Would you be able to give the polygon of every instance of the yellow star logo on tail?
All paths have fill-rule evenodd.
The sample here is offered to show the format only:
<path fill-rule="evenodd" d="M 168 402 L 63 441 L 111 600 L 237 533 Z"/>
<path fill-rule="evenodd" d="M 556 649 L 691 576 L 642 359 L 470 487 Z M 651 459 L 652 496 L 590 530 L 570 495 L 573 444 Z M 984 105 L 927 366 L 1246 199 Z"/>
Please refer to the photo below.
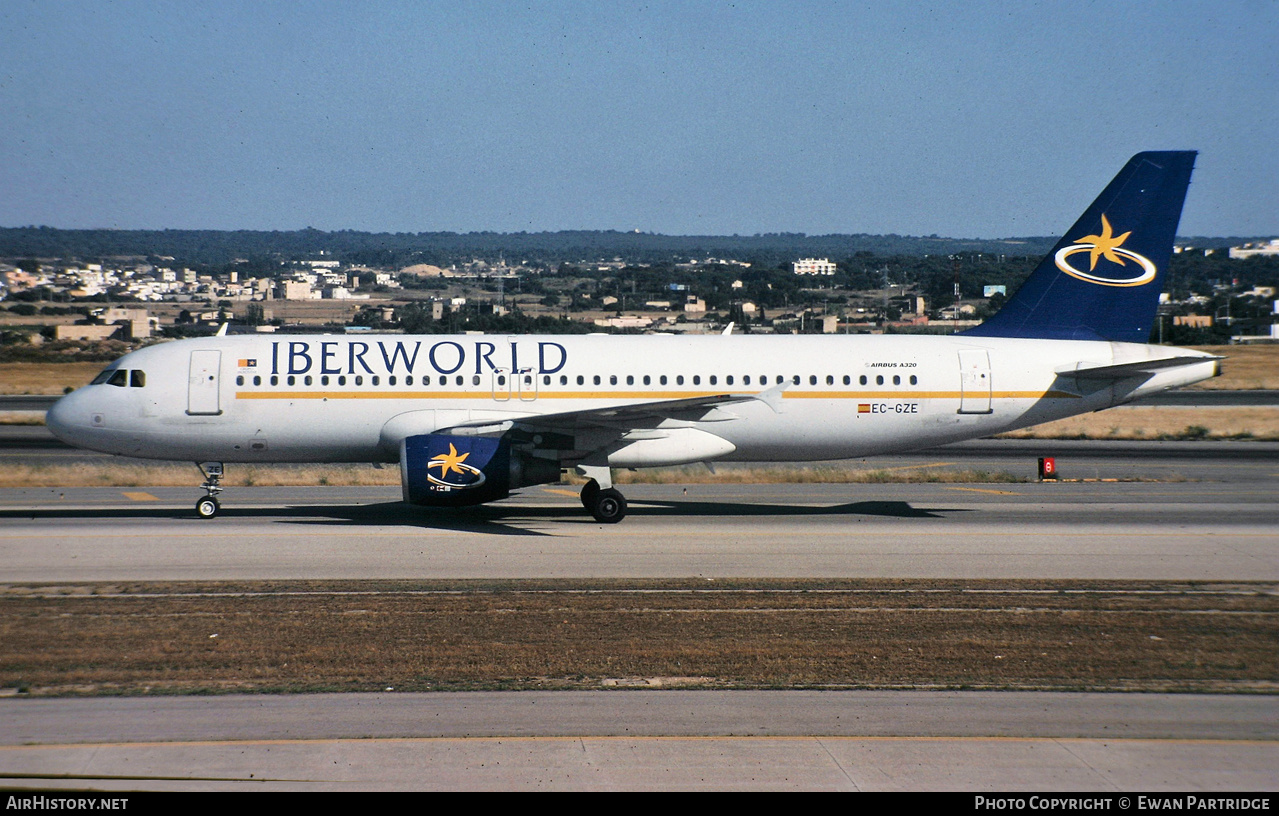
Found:
<path fill-rule="evenodd" d="M 1114 252 L 1131 234 L 1131 230 L 1117 237 L 1112 235 L 1112 228 L 1104 213 L 1102 217 L 1102 235 L 1088 235 L 1076 240 L 1080 243 L 1092 243 L 1092 248 L 1090 255 L 1090 271 L 1094 271 L 1099 257 L 1104 257 L 1109 261 L 1121 265 L 1125 265 L 1125 261 Z"/>

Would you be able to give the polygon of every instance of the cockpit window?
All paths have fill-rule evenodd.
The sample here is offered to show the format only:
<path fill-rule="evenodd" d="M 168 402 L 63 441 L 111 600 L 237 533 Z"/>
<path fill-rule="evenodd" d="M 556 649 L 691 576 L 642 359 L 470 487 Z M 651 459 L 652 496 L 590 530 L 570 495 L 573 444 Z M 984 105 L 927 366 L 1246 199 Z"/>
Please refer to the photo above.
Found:
<path fill-rule="evenodd" d="M 107 384 L 120 387 L 127 387 L 127 371 L 123 369 L 117 369 L 107 380 Z"/>
<path fill-rule="evenodd" d="M 104 383 L 118 370 L 113 368 L 109 368 L 99 373 L 91 382 L 90 385 L 95 385 Z"/>
<path fill-rule="evenodd" d="M 145 373 L 141 370 L 132 370 L 130 374 L 130 387 L 145 387 Z"/>

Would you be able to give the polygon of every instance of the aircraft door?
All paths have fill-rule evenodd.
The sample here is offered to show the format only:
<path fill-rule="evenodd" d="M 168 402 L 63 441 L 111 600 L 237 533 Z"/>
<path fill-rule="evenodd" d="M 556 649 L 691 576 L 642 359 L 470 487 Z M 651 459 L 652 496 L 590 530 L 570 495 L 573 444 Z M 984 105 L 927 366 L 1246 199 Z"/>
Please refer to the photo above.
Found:
<path fill-rule="evenodd" d="M 220 362 L 221 352 L 217 350 L 198 350 L 192 352 L 190 356 L 188 403 L 187 414 L 192 415 L 218 415 L 222 413 L 220 406 Z"/>
<path fill-rule="evenodd" d="M 510 400 L 512 391 L 511 374 L 508 368 L 495 368 L 491 371 L 492 397 L 495 401 L 505 402 Z"/>
<path fill-rule="evenodd" d="M 991 372 L 988 352 L 980 349 L 967 349 L 958 351 L 961 374 L 961 402 L 958 414 L 992 414 L 992 399 Z"/>
<path fill-rule="evenodd" d="M 538 396 L 538 384 L 536 371 L 531 368 L 524 368 L 512 374 L 516 391 L 521 401 L 535 401 Z"/>

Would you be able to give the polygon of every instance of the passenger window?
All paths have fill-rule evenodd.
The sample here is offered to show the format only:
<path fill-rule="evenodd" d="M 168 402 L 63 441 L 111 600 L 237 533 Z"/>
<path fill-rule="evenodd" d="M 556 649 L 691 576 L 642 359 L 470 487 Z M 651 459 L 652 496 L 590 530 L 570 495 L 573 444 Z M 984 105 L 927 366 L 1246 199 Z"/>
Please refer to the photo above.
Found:
<path fill-rule="evenodd" d="M 627 375 L 626 380 L 626 384 L 629 386 L 634 384 L 634 379 L 633 375 Z"/>
<path fill-rule="evenodd" d="M 287 385 L 292 386 L 296 385 L 296 378 L 292 375 L 287 376 Z"/>
<path fill-rule="evenodd" d="M 343 374 L 343 376 L 339 376 L 337 381 L 339 386 L 346 386 L 346 378 Z"/>
<path fill-rule="evenodd" d="M 743 380 L 743 384 L 746 385 L 750 385 L 751 383 L 751 379 L 750 375 L 744 375 Z"/>
<path fill-rule="evenodd" d="M 900 385 L 901 383 L 901 379 L 899 375 L 894 375 L 893 378 L 893 384 L 896 385 Z"/>
<path fill-rule="evenodd" d="M 717 375 L 710 375 L 708 381 L 710 385 L 717 385 Z"/>
<path fill-rule="evenodd" d="M 559 379 L 559 384 L 563 386 L 568 384 L 568 377 L 565 375 L 561 375 Z"/>
<path fill-rule="evenodd" d="M 917 385 L 917 378 L 915 375 L 911 375 L 909 379 L 910 384 L 913 385 Z"/>
<path fill-rule="evenodd" d="M 397 385 L 397 379 L 395 375 L 388 376 L 388 385 L 393 386 Z"/>
<path fill-rule="evenodd" d="M 726 384 L 729 385 L 733 385 L 734 383 L 734 379 L 732 375 L 727 375 L 726 378 Z"/>
<path fill-rule="evenodd" d="M 320 384 L 323 386 L 328 386 L 330 381 L 328 376 L 326 375 L 320 377 Z"/>
<path fill-rule="evenodd" d="M 363 379 L 362 375 L 356 375 L 353 383 L 357 386 L 363 386 Z"/>
<path fill-rule="evenodd" d="M 693 375 L 693 385 L 700 385 L 700 375 Z M 681 385 L 683 384 L 683 380 L 682 375 L 677 378 L 677 383 Z"/>
<path fill-rule="evenodd" d="M 843 385 L 850 385 L 851 381 L 849 375 L 844 375 L 842 379 Z"/>
<path fill-rule="evenodd" d="M 801 382 L 801 378 L 799 375 L 795 375 L 791 378 L 794 385 L 799 385 Z"/>
<path fill-rule="evenodd" d="M 476 386 L 481 384 L 481 375 L 472 375 L 472 384 Z M 374 383 L 376 386 L 376 379 L 378 378 L 374 377 Z M 526 382 L 528 382 L 528 378 L 526 378 Z"/>
<path fill-rule="evenodd" d="M 643 379 L 643 383 L 646 387 L 651 384 L 651 377 L 648 375 L 644 375 Z"/>
<path fill-rule="evenodd" d="M 278 376 L 273 375 L 270 379 L 270 384 L 273 386 L 278 386 L 279 382 Z"/>
<path fill-rule="evenodd" d="M 145 387 L 145 373 L 141 370 L 133 370 L 130 375 L 131 377 L 131 387 Z"/>
<path fill-rule="evenodd" d="M 676 384 L 682 386 L 684 383 L 684 375 L 677 375 L 676 380 Z M 701 378 L 694 376 L 694 383 L 697 384 Z M 665 384 L 665 377 L 663 377 L 663 384 Z"/>
<path fill-rule="evenodd" d="M 610 375 L 610 385 L 616 385 L 617 383 L 617 376 L 615 375 Z"/>
<path fill-rule="evenodd" d="M 308 386 L 312 385 L 313 379 L 311 375 L 306 375 L 304 378 L 304 385 Z"/>
<path fill-rule="evenodd" d="M 601 383 L 601 379 L 600 375 L 594 375 L 593 378 L 593 384 L 596 385 L 600 385 Z"/>
<path fill-rule="evenodd" d="M 876 384 L 879 385 L 883 385 L 884 383 L 884 377 L 881 375 L 877 375 L 876 380 Z"/>
<path fill-rule="evenodd" d="M 254 386 L 260 386 L 262 381 L 260 376 L 254 375 L 253 382 Z"/>
<path fill-rule="evenodd" d="M 809 380 L 809 384 L 812 385 L 816 385 L 817 383 L 817 377 L 814 375 L 810 375 Z"/>
<path fill-rule="evenodd" d="M 866 374 L 859 377 L 859 384 L 863 386 L 867 385 L 868 381 Z"/>
<path fill-rule="evenodd" d="M 784 381 L 784 377 L 781 375 L 777 375 L 776 378 L 776 384 L 782 384 Z"/>
<path fill-rule="evenodd" d="M 243 375 L 237 375 L 236 380 L 236 386 L 243 386 L 245 381 Z"/>
<path fill-rule="evenodd" d="M 667 375 L 660 375 L 659 380 L 659 385 L 667 385 L 668 381 Z M 679 382 L 682 384 L 682 377 Z"/>
<path fill-rule="evenodd" d="M 831 375 L 827 375 L 826 378 L 826 384 L 829 385 L 833 385 L 834 383 L 834 377 Z"/>
<path fill-rule="evenodd" d="M 551 377 L 548 375 L 544 375 L 543 380 L 543 385 L 550 385 L 551 383 Z"/>
<path fill-rule="evenodd" d="M 405 378 L 405 386 L 412 386 L 414 383 L 414 379 L 413 375 L 407 375 Z"/>
<path fill-rule="evenodd" d="M 423 375 L 421 382 L 422 386 L 429 386 L 431 383 L 431 379 L 429 375 Z"/>
<path fill-rule="evenodd" d="M 584 384 L 584 375 L 577 375 L 576 380 L 576 384 L 580 386 Z"/>
<path fill-rule="evenodd" d="M 459 374 L 456 378 L 456 385 L 460 386 L 464 385 L 464 377 Z"/>
<path fill-rule="evenodd" d="M 506 386 L 506 375 L 499 375 L 497 379 L 499 386 Z"/>
<path fill-rule="evenodd" d="M 371 377 L 371 385 L 376 386 L 380 385 L 380 378 L 377 374 Z M 478 380 L 478 376 L 476 379 Z"/>

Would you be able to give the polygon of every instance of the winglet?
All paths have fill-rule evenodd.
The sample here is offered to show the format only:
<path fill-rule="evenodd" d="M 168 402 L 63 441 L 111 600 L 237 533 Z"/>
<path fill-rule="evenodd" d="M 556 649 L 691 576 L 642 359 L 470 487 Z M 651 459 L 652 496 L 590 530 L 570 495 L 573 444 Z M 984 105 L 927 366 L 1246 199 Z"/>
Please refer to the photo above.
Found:
<path fill-rule="evenodd" d="M 735 325 L 735 322 L 729 322 L 724 330 L 722 331 L 721 336 L 730 336 Z"/>
<path fill-rule="evenodd" d="M 219 328 L 215 336 L 220 337 L 226 336 L 228 331 L 229 323 L 224 322 Z"/>

